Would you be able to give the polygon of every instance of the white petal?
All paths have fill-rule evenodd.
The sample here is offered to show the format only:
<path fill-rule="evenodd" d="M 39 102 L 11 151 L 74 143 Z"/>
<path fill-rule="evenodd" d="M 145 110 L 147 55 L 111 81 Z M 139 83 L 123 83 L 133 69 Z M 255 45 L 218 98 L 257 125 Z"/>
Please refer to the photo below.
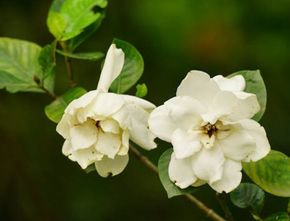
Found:
<path fill-rule="evenodd" d="M 190 96 L 198 100 L 207 106 L 210 105 L 215 94 L 216 94 L 221 91 L 215 81 L 213 81 L 207 73 L 200 71 L 192 71 L 188 73 L 186 77 L 181 83 L 177 90 L 177 96 Z"/>
<path fill-rule="evenodd" d="M 173 182 L 179 187 L 183 189 L 188 187 L 192 185 L 197 179 L 195 175 L 194 174 L 191 164 L 192 164 L 191 158 L 180 159 L 176 159 L 175 155 L 176 154 L 172 153 L 171 158 L 169 165 L 168 172 L 170 180 Z"/>
<path fill-rule="evenodd" d="M 224 162 L 223 169 L 223 174 L 220 180 L 217 181 L 209 184 L 214 190 L 220 193 L 224 192 L 228 193 L 235 189 L 240 184 L 242 177 L 241 169 L 242 169 L 241 163 L 236 161 L 231 160 L 227 160 Z"/>
<path fill-rule="evenodd" d="M 60 121 L 57 125 L 56 130 L 61 136 L 62 134 L 62 137 L 66 139 L 69 138 L 69 134 L 71 123 L 70 125 L 71 116 L 65 113 L 64 113 L 61 120 Z"/>
<path fill-rule="evenodd" d="M 128 104 L 124 107 L 123 111 L 126 112 L 127 116 L 128 116 L 126 124 L 128 131 L 129 129 L 130 138 L 133 142 L 137 144 L 147 150 L 150 150 L 156 148 L 156 144 L 154 141 L 155 137 L 156 138 L 153 134 L 149 129 L 148 122 L 149 113 L 139 106 L 132 104 Z"/>
<path fill-rule="evenodd" d="M 75 161 L 84 169 L 88 166 L 93 163 L 97 160 L 98 160 L 102 159 L 103 155 L 99 153 L 92 147 L 84 149 L 83 149 L 72 152 L 68 157 L 73 161 Z"/>
<path fill-rule="evenodd" d="M 106 119 L 102 121 L 100 121 L 100 126 L 104 132 L 107 132 L 116 134 L 120 133 L 120 128 L 118 122 L 112 119 Z"/>
<path fill-rule="evenodd" d="M 122 134 L 122 142 L 121 147 L 118 153 L 118 155 L 126 155 L 128 153 L 129 149 L 129 132 L 126 130 L 124 130 Z"/>
<path fill-rule="evenodd" d="M 178 128 L 185 130 L 185 131 L 193 129 L 200 126 L 202 119 L 200 116 L 201 113 L 205 111 L 205 109 L 200 102 L 193 98 L 186 96 L 181 97 L 175 97 L 169 100 L 163 105 L 158 107 L 150 114 L 149 121 L 149 126 L 151 131 L 155 134 L 161 139 L 170 142 L 171 140 L 172 133 Z"/>
<path fill-rule="evenodd" d="M 62 148 L 62 153 L 66 156 L 70 155 L 74 150 L 73 149 L 70 141 L 69 140 L 65 140 L 65 141 Z"/>
<path fill-rule="evenodd" d="M 265 130 L 260 124 L 253 120 L 251 120 L 245 119 L 247 120 L 242 120 L 238 122 L 241 124 L 241 125 L 254 140 L 256 144 L 256 148 L 252 154 L 250 154 L 247 161 L 251 160 L 252 161 L 257 161 L 261 159 L 267 155 L 270 151 L 271 148 L 266 134 Z"/>
<path fill-rule="evenodd" d="M 135 96 L 125 95 L 121 95 L 119 96 L 123 96 L 122 97 L 126 103 L 127 104 L 134 104 L 141 107 L 147 111 L 150 111 L 157 107 L 152 103 L 144 99 L 139 98 Z"/>
<path fill-rule="evenodd" d="M 95 145 L 95 149 L 99 152 L 113 159 L 115 157 L 119 150 L 121 146 L 121 138 L 119 134 L 107 133 L 102 132 L 104 131 L 99 130 L 98 134 L 98 138 L 96 143 Z"/>
<path fill-rule="evenodd" d="M 125 55 L 122 49 L 117 49 L 115 44 L 112 44 L 109 49 L 107 53 L 102 71 L 100 77 L 99 83 L 97 88 L 105 92 L 109 90 L 111 84 L 118 76 L 120 74 L 124 64 L 125 59 Z"/>
<path fill-rule="evenodd" d="M 191 156 L 195 153 L 199 151 L 201 148 L 201 144 L 199 140 L 199 134 L 196 132 L 186 132 L 180 129 L 177 129 L 172 135 L 172 143 L 175 155 L 177 159 L 181 159 L 186 158 Z"/>
<path fill-rule="evenodd" d="M 226 78 L 221 75 L 219 75 L 214 77 L 213 78 L 213 79 L 217 84 L 221 90 L 226 91 L 236 92 L 237 91 L 242 91 L 245 89 L 246 83 L 244 77 L 241 75 L 237 75 L 231 78 Z"/>
<path fill-rule="evenodd" d="M 91 146 L 96 142 L 97 138 L 97 133 L 98 131 L 96 126 L 93 121 L 86 121 L 86 122 L 80 125 L 75 126 L 70 129 L 70 136 L 73 149 L 76 150 L 90 147 Z"/>
<path fill-rule="evenodd" d="M 204 180 L 210 183 L 214 182 L 220 179 L 221 178 L 223 169 L 222 166 L 224 162 L 224 156 L 221 150 L 221 149 L 216 146 L 215 146 L 210 149 L 203 148 L 201 151 L 193 156 L 193 161 L 192 166 L 195 174 L 199 179 Z"/>
<path fill-rule="evenodd" d="M 239 161 L 247 159 L 255 150 L 256 148 L 255 140 L 251 137 L 247 131 L 237 124 L 233 125 L 231 125 L 229 129 L 227 127 L 228 133 L 229 134 L 225 137 L 217 140 L 216 144 L 220 146 L 225 156 L 233 160 Z"/>
<path fill-rule="evenodd" d="M 70 113 L 68 114 L 74 115 L 78 109 L 83 108 L 84 108 L 92 102 L 98 96 L 99 92 L 98 90 L 94 90 L 85 94 L 79 98 L 72 101 L 65 110 L 65 113 Z"/>
<path fill-rule="evenodd" d="M 124 104 L 124 102 L 121 96 L 117 94 L 111 93 L 100 93 L 94 103 L 93 109 L 96 116 L 101 116 L 105 117 L 110 116 L 117 112 Z"/>
<path fill-rule="evenodd" d="M 111 175 L 114 176 L 119 174 L 124 170 L 128 163 L 129 159 L 128 155 L 122 156 L 118 156 L 118 155 L 113 159 L 112 159 L 105 157 L 100 161 L 96 161 L 95 164 L 96 169 L 100 176 L 105 177 L 107 177 Z"/>

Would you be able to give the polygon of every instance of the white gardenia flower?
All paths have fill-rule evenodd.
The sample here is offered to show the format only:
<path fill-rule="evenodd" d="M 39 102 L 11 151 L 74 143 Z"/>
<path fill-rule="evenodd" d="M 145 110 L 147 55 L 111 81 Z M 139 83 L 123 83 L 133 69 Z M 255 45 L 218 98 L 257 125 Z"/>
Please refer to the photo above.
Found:
<path fill-rule="evenodd" d="M 97 89 L 89 92 L 69 104 L 61 120 L 57 126 L 57 132 L 62 135 L 65 139 L 62 151 L 71 160 L 76 162 L 84 169 L 93 163 L 97 171 L 101 176 L 106 177 L 110 175 L 116 175 L 122 172 L 126 166 L 128 162 L 129 139 L 145 149 L 149 150 L 156 147 L 154 140 L 155 137 L 148 128 L 148 118 L 150 113 L 155 107 L 153 104 L 147 101 L 133 96 L 116 94 L 108 92 L 110 86 L 114 79 L 120 74 L 124 64 L 124 55 L 123 51 L 112 44 L 107 53 L 104 65 Z"/>
<path fill-rule="evenodd" d="M 266 156 L 270 150 L 270 146 L 264 129 L 255 121 L 250 119 L 260 110 L 256 95 L 244 92 L 245 86 L 245 79 L 241 76 L 236 76 L 230 79 L 219 76 L 212 78 L 206 73 L 199 71 L 191 71 L 182 82 L 177 90 L 177 96 L 169 100 L 152 112 L 149 118 L 149 124 L 151 131 L 161 139 L 172 143 L 173 147 L 173 151 L 169 165 L 169 177 L 179 188 L 186 188 L 190 186 L 198 186 L 208 183 L 212 188 L 218 192 L 229 192 L 236 188 L 241 181 L 242 175 L 241 171 L 242 167 L 241 162 L 256 161 Z"/>

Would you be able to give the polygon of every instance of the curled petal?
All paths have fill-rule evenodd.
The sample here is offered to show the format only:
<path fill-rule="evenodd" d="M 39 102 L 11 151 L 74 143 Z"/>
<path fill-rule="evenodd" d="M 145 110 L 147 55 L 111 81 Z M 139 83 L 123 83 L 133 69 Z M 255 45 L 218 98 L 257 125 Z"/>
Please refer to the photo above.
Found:
<path fill-rule="evenodd" d="M 175 156 L 177 159 L 181 159 L 189 157 L 200 150 L 202 146 L 199 140 L 199 134 L 196 132 L 186 132 L 180 129 L 178 129 L 173 133 L 172 138 L 172 142 L 175 155 Z"/>
<path fill-rule="evenodd" d="M 239 122 L 245 131 L 253 138 L 256 145 L 254 151 L 247 157 L 249 158 L 245 160 L 246 162 L 251 161 L 257 161 L 261 159 L 267 155 L 270 151 L 271 148 L 266 134 L 265 130 L 260 124 L 253 120 L 247 119 L 239 121 Z"/>
<path fill-rule="evenodd" d="M 103 157 L 103 155 L 95 150 L 94 147 L 90 147 L 90 148 L 83 149 L 72 152 L 68 157 L 73 161 L 76 161 L 81 167 L 83 169 L 88 168 L 86 167 L 93 163 L 97 160 L 101 160 Z"/>
<path fill-rule="evenodd" d="M 196 153 L 193 157 L 192 163 L 192 167 L 195 174 L 199 179 L 207 181 L 208 183 L 212 183 L 220 179 L 221 179 L 223 170 L 223 164 L 225 160 L 224 156 L 220 148 L 216 146 L 215 146 L 210 149 L 203 148 L 200 152 Z"/>
<path fill-rule="evenodd" d="M 125 55 L 122 49 L 117 49 L 115 44 L 112 44 L 109 49 L 107 53 L 102 71 L 100 77 L 99 83 L 97 88 L 103 91 L 104 92 L 108 92 L 109 89 L 111 84 L 118 76 L 120 74 L 124 64 L 125 59 Z"/>
<path fill-rule="evenodd" d="M 240 184 L 242 177 L 241 169 L 242 169 L 241 163 L 236 161 L 230 160 L 229 159 L 225 161 L 223 167 L 223 173 L 221 179 L 209 184 L 214 190 L 220 193 L 224 192 L 228 193 L 235 189 Z"/>
<path fill-rule="evenodd" d="M 91 146 L 96 142 L 97 138 L 97 132 L 98 132 L 97 128 L 94 123 L 95 122 L 88 121 L 80 125 L 75 126 L 70 129 L 70 137 L 72 146 L 74 150 L 82 149 L 87 148 Z"/>
<path fill-rule="evenodd" d="M 103 154 L 112 159 L 115 157 L 119 150 L 121 146 L 121 138 L 119 134 L 107 133 L 102 132 L 104 131 L 99 130 L 98 134 L 98 138 L 96 143 L 95 145 L 95 149 L 99 152 Z"/>
<path fill-rule="evenodd" d="M 95 164 L 96 169 L 100 176 L 105 177 L 107 177 L 111 175 L 114 176 L 119 174 L 124 170 L 128 163 L 129 159 L 128 155 L 121 156 L 117 155 L 114 159 L 112 159 L 105 157 L 101 160 L 100 161 L 96 161 Z"/>
<path fill-rule="evenodd" d="M 118 122 L 114 121 L 116 120 L 110 119 L 106 119 L 102 121 L 100 121 L 100 126 L 104 132 L 114 133 L 115 134 L 119 134 L 120 132 L 120 128 Z"/>
<path fill-rule="evenodd" d="M 229 78 L 223 77 L 222 75 L 218 75 L 212 78 L 212 79 L 216 82 L 220 89 L 224 91 L 228 91 L 233 92 L 242 91 L 245 89 L 246 83 L 244 77 L 241 75 L 237 75 L 233 77 Z"/>
<path fill-rule="evenodd" d="M 181 83 L 177 90 L 177 96 L 190 96 L 198 100 L 205 105 L 208 106 L 210 105 L 215 94 L 216 94 L 221 91 L 215 81 L 213 81 L 207 73 L 200 71 L 190 71 L 185 78 Z"/>
<path fill-rule="evenodd" d="M 179 159 L 176 158 L 174 153 L 172 153 L 168 171 L 170 180 L 173 182 L 179 187 L 183 189 L 188 187 L 195 183 L 197 179 L 195 175 L 191 166 L 192 162 L 191 158 Z"/>

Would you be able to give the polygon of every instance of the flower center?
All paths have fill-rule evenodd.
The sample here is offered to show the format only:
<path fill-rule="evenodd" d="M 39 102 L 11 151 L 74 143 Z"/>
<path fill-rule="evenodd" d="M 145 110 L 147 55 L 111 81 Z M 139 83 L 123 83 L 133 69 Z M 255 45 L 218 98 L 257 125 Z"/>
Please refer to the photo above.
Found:
<path fill-rule="evenodd" d="M 203 130 L 205 133 L 206 134 L 210 137 L 212 137 L 212 135 L 216 134 L 218 130 L 217 126 L 214 124 L 207 123 L 204 127 L 203 125 Z"/>

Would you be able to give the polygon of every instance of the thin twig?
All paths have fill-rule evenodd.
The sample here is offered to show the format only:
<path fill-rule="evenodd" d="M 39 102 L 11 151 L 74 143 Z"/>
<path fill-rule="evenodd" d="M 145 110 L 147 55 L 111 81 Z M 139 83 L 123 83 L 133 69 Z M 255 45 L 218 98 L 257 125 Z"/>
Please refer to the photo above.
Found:
<path fill-rule="evenodd" d="M 226 193 L 216 193 L 217 199 L 221 207 L 225 214 L 227 220 L 230 221 L 234 221 L 233 215 L 232 214 L 230 210 L 227 205 L 226 200 Z"/>
<path fill-rule="evenodd" d="M 190 194 L 185 194 L 184 197 L 194 204 L 201 210 L 204 212 L 207 217 L 215 221 L 227 221 L 224 219 L 220 216 L 213 210 L 209 208 L 202 202 L 195 197 Z M 130 145 L 130 150 L 135 157 L 139 160 L 152 171 L 157 174 L 158 174 L 158 170 L 157 166 L 153 163 L 137 149 L 132 145 Z"/>
<path fill-rule="evenodd" d="M 65 63 L 68 76 L 69 80 L 69 86 L 71 87 L 73 87 L 77 84 L 74 82 L 74 78 L 72 64 L 71 59 L 65 55 L 64 54 L 64 59 Z M 60 42 L 60 44 L 62 48 L 65 53 L 68 53 L 68 51 L 67 47 L 66 42 Z"/>
<path fill-rule="evenodd" d="M 51 92 L 48 90 L 43 86 L 39 87 L 52 98 L 55 100 L 57 97 L 53 92 Z"/>

